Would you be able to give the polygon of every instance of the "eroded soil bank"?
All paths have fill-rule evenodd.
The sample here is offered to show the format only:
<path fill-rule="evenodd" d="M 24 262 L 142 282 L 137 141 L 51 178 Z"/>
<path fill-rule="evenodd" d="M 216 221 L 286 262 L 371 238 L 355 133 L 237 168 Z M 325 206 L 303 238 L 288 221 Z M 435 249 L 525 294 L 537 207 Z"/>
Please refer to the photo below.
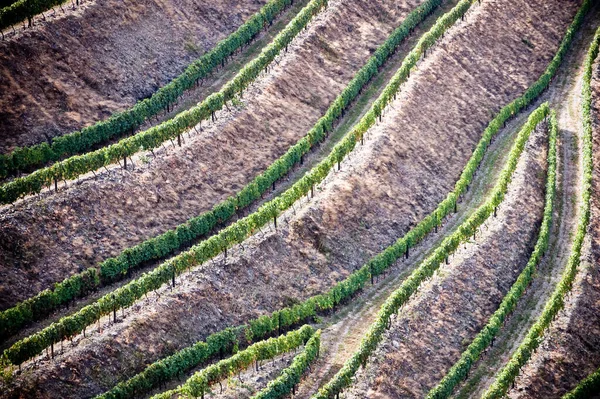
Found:
<path fill-rule="evenodd" d="M 333 1 L 277 62 L 272 73 L 262 77 L 243 97 L 247 100 L 236 109 L 219 113 L 219 121 L 201 133 L 186 139 L 185 145 L 172 151 L 156 151 L 158 158 L 148 163 L 138 162 L 134 169 L 126 172 L 116 169 L 103 173 L 95 180 L 91 178 L 58 193 L 46 193 L 41 200 L 31 198 L 0 212 L 0 272 L 6 277 L 0 285 L 0 308 L 4 308 L 33 295 L 72 274 L 117 254 L 124 249 L 164 232 L 205 211 L 239 190 L 305 135 L 376 48 L 421 0 L 409 0 L 397 3 Z"/>
<path fill-rule="evenodd" d="M 424 398 L 460 356 L 463 351 L 486 323 L 527 263 L 536 240 L 543 213 L 546 162 L 547 130 L 545 125 L 532 135 L 521 158 L 505 199 L 499 208 L 497 217 L 488 219 L 481 228 L 477 238 L 464 245 L 452 256 L 449 265 L 442 265 L 438 273 L 419 289 L 419 296 L 407 303 L 393 321 L 383 340 L 366 368 L 357 373 L 356 382 L 351 389 L 344 393 L 345 398 Z"/>
<path fill-rule="evenodd" d="M 147 0 L 137 1 L 103 0 L 87 0 L 76 10 L 61 18 L 50 18 L 6 41 L 0 41 L 0 148 L 0 153 L 7 153 L 16 146 L 32 145 L 81 128 L 126 108 L 145 98 L 183 71 L 187 65 L 233 31 L 264 4 L 267 0 L 226 0 L 215 2 L 198 2 L 187 0 Z M 57 6 L 57 15 L 62 13 Z"/>

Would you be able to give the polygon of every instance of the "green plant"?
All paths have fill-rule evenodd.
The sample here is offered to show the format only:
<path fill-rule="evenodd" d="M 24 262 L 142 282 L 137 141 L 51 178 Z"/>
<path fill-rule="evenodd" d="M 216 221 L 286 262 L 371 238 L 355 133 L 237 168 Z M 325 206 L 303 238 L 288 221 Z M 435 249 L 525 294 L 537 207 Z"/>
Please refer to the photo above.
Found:
<path fill-rule="evenodd" d="M 292 363 L 288 368 L 284 369 L 279 377 L 269 383 L 266 388 L 253 395 L 251 399 L 276 399 L 286 397 L 290 392 L 294 393 L 295 386 L 299 383 L 303 374 L 313 361 L 319 356 L 320 348 L 320 336 L 321 332 L 319 329 L 310 339 L 305 346 L 304 350 L 293 359 Z"/>
<path fill-rule="evenodd" d="M 258 368 L 260 361 L 273 358 L 278 355 L 295 349 L 302 345 L 307 344 L 308 349 L 308 342 L 316 333 L 310 325 L 305 325 L 298 330 L 291 331 L 284 335 L 258 342 L 226 359 L 224 359 L 197 372 L 188 379 L 185 383 L 174 389 L 152 396 L 152 399 L 168 399 L 176 395 L 184 395 L 188 397 L 200 397 L 204 398 L 205 394 L 210 392 L 210 386 L 230 376 L 242 372 L 253 364 Z M 97 399 L 115 399 L 130 396 L 118 393 L 114 391 L 98 396 Z M 311 344 L 311 350 L 314 343 L 314 339 Z"/>
<path fill-rule="evenodd" d="M 593 397 L 593 395 L 600 392 L 600 368 L 583 380 L 571 391 L 564 395 L 562 399 L 585 399 Z"/>

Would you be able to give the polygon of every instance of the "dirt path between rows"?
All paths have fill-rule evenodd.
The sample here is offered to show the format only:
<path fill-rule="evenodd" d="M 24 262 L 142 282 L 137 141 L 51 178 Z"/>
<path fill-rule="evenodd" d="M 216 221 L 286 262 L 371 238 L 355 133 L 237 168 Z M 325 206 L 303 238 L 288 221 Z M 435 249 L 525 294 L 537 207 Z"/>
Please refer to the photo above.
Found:
<path fill-rule="evenodd" d="M 543 11 L 524 2 L 503 0 L 483 2 L 436 47 L 421 64 L 381 122 L 371 130 L 364 146 L 360 146 L 341 164 L 343 170 L 334 172 L 307 203 L 306 198 L 280 218 L 277 233 L 270 226 L 231 252 L 225 262 L 221 257 L 178 278 L 176 289 L 162 288 L 123 313 L 116 324 L 101 322 L 104 331 L 98 334 L 94 326 L 85 339 L 76 336 L 73 347 L 67 343 L 63 354 L 53 361 L 41 357 L 37 370 L 29 363 L 6 395 L 51 396 L 58 392 L 67 397 L 86 397 L 138 372 L 147 364 L 205 337 L 210 333 L 293 303 L 325 290 L 363 264 L 366 260 L 406 232 L 417 221 L 433 210 L 454 184 L 493 112 L 518 95 L 539 76 L 556 50 L 562 36 L 576 9 L 576 3 L 547 2 Z M 535 46 L 535 52 L 521 40 L 524 34 Z"/>

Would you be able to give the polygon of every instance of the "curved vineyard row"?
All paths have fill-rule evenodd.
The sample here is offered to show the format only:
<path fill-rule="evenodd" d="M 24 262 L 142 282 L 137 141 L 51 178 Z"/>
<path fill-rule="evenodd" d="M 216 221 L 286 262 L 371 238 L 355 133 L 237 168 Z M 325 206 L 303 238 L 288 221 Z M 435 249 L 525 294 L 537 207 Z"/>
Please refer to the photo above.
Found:
<path fill-rule="evenodd" d="M 583 380 L 570 392 L 564 395 L 562 399 L 584 399 L 592 397 L 600 391 L 600 368 Z"/>
<path fill-rule="evenodd" d="M 472 214 L 455 232 L 446 237 L 430 256 L 418 266 L 396 291 L 395 290 L 381 307 L 376 319 L 365 335 L 358 350 L 344 364 L 338 373 L 314 395 L 312 399 L 328 399 L 339 393 L 351 384 L 353 377 L 361 365 L 365 366 L 369 357 L 383 337 L 385 330 L 389 328 L 391 316 L 397 312 L 411 297 L 425 280 L 431 277 L 443 262 L 457 249 L 459 245 L 473 236 L 484 221 L 493 214 L 496 208 L 503 200 L 512 176 L 530 134 L 546 117 L 549 113 L 548 103 L 544 103 L 532 113 L 519 133 L 517 138 L 511 149 L 508 159 L 487 201 L 476 210 Z"/>
<path fill-rule="evenodd" d="M 290 366 L 282 371 L 281 375 L 267 385 L 268 386 L 255 395 L 250 399 L 276 399 L 287 396 L 291 391 L 294 395 L 295 387 L 301 380 L 302 376 L 313 361 L 319 357 L 320 347 L 320 338 L 321 330 L 318 330 L 310 339 L 306 344 L 303 352 L 296 356 Z"/>
<path fill-rule="evenodd" d="M 151 150 L 158 147 L 167 140 L 179 138 L 182 133 L 204 120 L 214 117 L 215 112 L 223 108 L 226 103 L 245 90 L 259 75 L 291 42 L 307 25 L 312 18 L 323 10 L 327 4 L 327 0 L 311 0 L 273 40 L 270 44 L 266 46 L 256 58 L 249 62 L 237 73 L 235 77 L 224 85 L 219 92 L 210 95 L 197 105 L 180 113 L 173 118 L 147 130 L 121 140 L 116 143 L 82 155 L 73 156 L 51 166 L 40 169 L 24 177 L 17 178 L 0 186 L 0 203 L 4 204 L 11 203 L 26 195 L 40 192 L 44 186 L 50 186 L 60 180 L 70 180 L 89 172 L 94 171 L 137 153 L 140 149 Z"/>
<path fill-rule="evenodd" d="M 150 97 L 139 102 L 129 109 L 114 114 L 109 118 L 77 131 L 53 138 L 51 143 L 42 143 L 27 147 L 17 148 L 10 153 L 0 155 L 0 179 L 19 172 L 27 172 L 51 162 L 58 161 L 66 156 L 71 156 L 88 151 L 95 146 L 130 133 L 143 123 L 164 110 L 168 111 L 170 106 L 186 91 L 194 87 L 220 65 L 224 66 L 226 60 L 254 39 L 266 25 L 270 25 L 285 8 L 292 4 L 294 0 L 270 0 L 260 10 L 253 15 L 234 32 L 219 42 L 216 46 L 189 65 L 182 73 L 167 84 L 159 89 Z"/>
<path fill-rule="evenodd" d="M 320 331 L 316 332 L 310 325 L 304 325 L 300 329 L 289 332 L 276 338 L 271 338 L 256 343 L 228 358 L 211 365 L 195 373 L 185 383 L 174 389 L 155 395 L 150 399 L 168 399 L 174 396 L 203 397 L 210 392 L 210 386 L 226 378 L 231 375 L 239 373 L 254 364 L 258 370 L 260 361 L 270 359 L 280 354 L 288 352 L 302 345 L 307 344 L 309 339 L 316 335 L 315 342 L 319 343 Z M 97 396 L 97 399 L 114 399 L 127 396 L 117 391 Z"/>
<path fill-rule="evenodd" d="M 325 114 L 308 133 L 262 173 L 235 195 L 218 204 L 211 210 L 193 218 L 175 228 L 123 251 L 120 255 L 105 260 L 95 268 L 91 268 L 70 277 L 55 285 L 53 290 L 47 290 L 0 313 L 0 339 L 4 338 L 16 333 L 27 324 L 42 319 L 60 307 L 77 298 L 83 297 L 93 290 L 122 279 L 131 271 L 145 262 L 166 257 L 194 241 L 209 234 L 215 227 L 230 220 L 237 213 L 259 200 L 269 188 L 288 173 L 296 165 L 302 161 L 303 156 L 319 143 L 333 130 L 334 122 L 341 117 L 369 82 L 379 73 L 379 69 L 392 55 L 397 47 L 421 21 L 425 19 L 440 4 L 442 0 L 427 0 L 408 15 L 401 25 L 392 33 L 354 77 L 331 105 Z"/>
<path fill-rule="evenodd" d="M 544 214 L 537 241 L 532 254 L 526 266 L 503 299 L 499 307 L 490 318 L 488 322 L 473 340 L 457 361 L 439 383 L 427 395 L 427 399 L 447 398 L 451 396 L 454 389 L 468 374 L 472 366 L 493 341 L 495 336 L 503 326 L 504 322 L 516 307 L 520 299 L 535 277 L 537 266 L 545 255 L 548 245 L 551 227 L 555 196 L 556 180 L 556 140 L 558 128 L 555 111 L 551 111 L 549 123 L 548 158 L 548 168 L 547 172 Z"/>
<path fill-rule="evenodd" d="M 590 201 L 593 167 L 592 154 L 591 84 L 592 68 L 594 61 L 598 55 L 600 43 L 600 28 L 594 37 L 586 58 L 582 92 L 583 136 L 583 174 L 582 195 L 579 219 L 571 253 L 563 275 L 552 295 L 546 304 L 542 313 L 538 319 L 528 332 L 526 336 L 504 368 L 500 372 L 490 387 L 483 395 L 484 399 L 499 398 L 504 396 L 519 373 L 522 366 L 530 359 L 531 355 L 538 347 L 542 341 L 546 330 L 559 312 L 564 306 L 564 297 L 570 291 L 580 263 L 581 251 L 590 217 Z"/>

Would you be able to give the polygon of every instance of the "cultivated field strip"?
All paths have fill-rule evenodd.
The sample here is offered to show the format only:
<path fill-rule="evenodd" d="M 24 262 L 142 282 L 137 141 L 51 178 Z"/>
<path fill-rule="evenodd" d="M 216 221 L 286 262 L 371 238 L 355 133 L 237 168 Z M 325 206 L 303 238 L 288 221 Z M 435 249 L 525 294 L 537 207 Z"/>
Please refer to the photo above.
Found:
<path fill-rule="evenodd" d="M 468 185 L 488 143 L 503 120 L 509 117 L 510 110 L 516 105 L 513 104 L 504 111 L 499 119 L 492 123 L 493 127 L 489 129 L 477 148 L 457 185 L 457 192 L 450 194 L 445 202 L 439 206 L 438 210 L 421 223 L 411 232 L 396 243 L 384 253 L 375 258 L 369 265 L 363 266 L 360 271 L 341 283 L 324 297 L 317 296 L 312 298 L 297 308 L 274 313 L 271 317 L 278 321 L 274 324 L 263 324 L 270 319 L 263 320 L 260 319 L 250 323 L 249 331 L 244 336 L 260 337 L 270 333 L 274 328 L 281 330 L 282 316 L 284 314 L 285 326 L 315 314 L 316 311 L 329 309 L 347 297 L 353 295 L 368 279 L 370 275 L 382 273 L 392 261 L 389 254 L 394 253 L 396 258 L 408 252 L 408 243 L 414 244 L 430 231 L 453 206 L 458 194 Z M 179 373 L 173 370 L 185 370 L 198 360 L 192 360 L 196 355 L 197 347 L 202 348 L 204 343 L 200 342 L 168 358 L 155 363 L 144 371 L 125 383 L 108 392 L 109 395 L 119 395 L 123 397 L 139 390 L 140 387 L 150 387 L 163 379 L 157 377 L 159 370 L 169 370 L 168 374 Z M 445 22 L 441 19 L 440 26 L 445 26 Z M 215 339 L 212 335 L 208 340 Z M 455 9 L 461 9 L 461 5 Z M 329 301 L 328 297 L 334 299 Z M 435 26 L 432 31 L 436 31 Z"/>
<path fill-rule="evenodd" d="M 468 376 L 471 368 L 494 341 L 503 324 L 513 311 L 532 282 L 536 275 L 538 265 L 545 255 L 548 248 L 554 210 L 556 182 L 556 155 L 558 124 L 555 111 L 551 111 L 549 120 L 548 147 L 545 195 L 543 217 L 535 246 L 529 260 L 503 299 L 497 310 L 492 314 L 487 323 L 478 333 L 468 346 L 466 350 L 462 352 L 459 360 L 455 362 L 439 383 L 427 393 L 427 399 L 446 398 L 450 396 L 457 385 Z M 525 173 L 527 179 L 533 180 L 538 173 L 534 170 Z M 501 231 L 508 230 L 510 235 L 511 227 L 506 225 L 501 227 Z M 489 252 L 480 252 L 489 260 Z M 523 193 L 520 198 L 530 200 Z M 518 210 L 519 206 L 512 205 Z"/>
<path fill-rule="evenodd" d="M 130 272 L 149 260 L 165 257 L 186 246 L 189 242 L 207 234 L 219 223 L 224 223 L 256 201 L 292 168 L 302 160 L 307 151 L 324 140 L 326 135 L 332 130 L 333 121 L 343 115 L 355 98 L 377 74 L 380 67 L 393 54 L 392 49 L 397 47 L 417 24 L 439 5 L 439 0 L 428 0 L 411 13 L 361 69 L 328 110 L 326 114 L 309 133 L 249 185 L 245 187 L 232 199 L 218 205 L 211 211 L 192 219 L 175 229 L 128 249 L 117 257 L 105 260 L 96 268 L 91 268 L 67 279 L 55 286 L 52 291 L 47 290 L 24 302 L 0 314 L 0 338 L 5 337 L 32 321 L 40 320 L 53 311 L 77 298 L 85 295 L 99 286 L 112 283 L 128 276 Z"/>
<path fill-rule="evenodd" d="M 581 264 L 582 249 L 590 218 L 590 201 L 592 189 L 593 162 L 592 147 L 591 90 L 590 83 L 593 63 L 598 54 L 598 47 L 600 40 L 600 35 L 595 37 L 586 60 L 586 70 L 584 76 L 582 110 L 584 127 L 581 148 L 581 155 L 583 164 L 582 179 L 583 179 L 580 202 L 580 213 L 571 253 L 566 267 L 560 280 L 539 317 L 508 362 L 502 369 L 488 390 L 482 396 L 487 399 L 494 398 L 501 398 L 506 394 L 521 371 L 522 367 L 527 363 L 543 341 L 549 327 L 559 313 L 565 307 L 565 297 L 571 290 Z"/>
<path fill-rule="evenodd" d="M 127 159 L 142 150 L 147 151 L 161 147 L 166 141 L 177 139 L 181 147 L 181 135 L 205 120 L 215 121 L 215 113 L 227 107 L 227 101 L 232 101 L 242 94 L 263 71 L 268 71 L 269 66 L 290 44 L 301 31 L 305 29 L 308 23 L 327 6 L 327 0 L 311 0 L 290 22 L 256 58 L 249 62 L 228 82 L 217 92 L 210 95 L 195 106 L 178 114 L 173 118 L 142 132 L 137 133 L 118 142 L 85 154 L 73 156 L 50 166 L 39 169 L 24 177 L 18 177 L 0 186 L 0 204 L 9 204 L 27 195 L 39 193 L 43 188 L 53 186 L 58 192 L 58 181 L 74 180 L 80 176 L 123 161 L 123 167 L 127 169 Z"/>
<path fill-rule="evenodd" d="M 515 388 L 508 391 L 511 397 L 541 396 L 551 398 L 558 398 L 575 388 L 578 383 L 597 369 L 600 364 L 600 357 L 597 349 L 600 345 L 600 322 L 597 304 L 600 299 L 600 276 L 598 268 L 599 216 L 598 196 L 600 184 L 599 175 L 600 162 L 597 153 L 599 143 L 598 124 L 598 100 L 599 96 L 598 71 L 598 47 L 600 40 L 600 28 L 591 42 L 583 67 L 583 76 L 581 109 L 583 129 L 583 139 L 579 142 L 585 143 L 577 149 L 582 155 L 584 166 L 586 161 L 586 144 L 591 147 L 591 176 L 589 181 L 590 199 L 590 217 L 588 230 L 581 249 L 581 257 L 571 290 L 564 299 L 564 309 L 559 312 L 544 333 L 538 349 L 531 355 L 531 359 L 524 365 L 515 381 Z M 585 212 L 584 203 L 578 202 L 581 212 Z M 585 201 L 585 195 L 579 195 L 579 201 Z"/>
<path fill-rule="evenodd" d="M 279 283 L 274 285 L 271 282 L 271 287 L 277 287 L 278 291 L 281 288 L 281 291 L 284 292 L 287 290 L 287 293 L 291 293 L 296 295 L 293 296 L 300 297 L 301 297 L 307 293 L 304 289 L 306 286 L 305 284 L 302 291 L 300 295 L 298 295 L 298 290 L 299 286 L 297 286 L 298 282 L 300 282 L 300 280 L 296 281 L 293 281 L 288 278 L 286 278 L 290 275 L 288 273 L 286 276 L 279 276 L 275 275 L 279 272 L 276 271 L 274 275 L 269 275 L 269 278 L 280 278 L 281 283 L 280 284 L 284 281 L 286 282 L 280 287 Z M 239 279 L 229 277 L 236 277 L 230 274 L 229 275 L 229 276 L 222 277 L 232 284 L 229 286 L 225 287 L 220 284 L 219 285 L 219 291 L 223 291 L 224 288 L 227 292 L 228 291 L 232 289 L 238 292 L 238 294 L 241 293 L 244 295 L 239 285 L 241 282 L 242 284 L 247 280 L 249 276 L 247 275 L 246 274 L 245 279 L 241 274 Z M 261 302 L 261 298 L 256 298 L 249 300 L 250 298 L 245 296 L 242 299 L 241 297 L 239 301 L 240 302 L 236 301 L 236 306 L 242 306 L 242 307 L 248 306 L 252 306 L 252 303 L 256 303 L 256 301 L 269 304 L 266 306 L 271 307 L 279 300 L 275 298 L 272 298 L 271 301 L 268 300 L 263 302 Z M 192 298 L 196 295 L 191 291 L 190 292 L 184 283 L 184 286 L 178 288 L 178 292 L 177 295 L 180 299 L 184 299 L 184 295 L 187 299 L 192 299 L 190 302 L 186 300 L 187 306 L 195 306 L 194 303 L 193 305 L 194 301 Z M 216 267 L 211 270 L 215 270 L 216 274 L 219 275 L 223 274 L 223 272 L 232 273 L 230 272 L 242 271 L 244 275 L 247 268 L 240 268 L 233 265 L 233 267 L 230 266 L 230 261 L 228 258 L 228 262 L 227 267 Z M 161 327 L 154 324 L 154 320 L 151 322 L 147 324 L 147 322 L 142 322 L 149 328 L 151 323 L 156 332 L 160 332 L 161 334 L 166 333 L 165 336 L 173 332 L 182 326 L 175 326 L 173 323 L 173 319 L 170 319 L 169 324 L 170 324 L 169 329 L 169 331 L 164 331 Z M 250 262 L 251 260 L 253 264 L 252 268 L 252 272 L 255 276 L 258 270 L 257 267 L 259 266 L 254 266 L 254 263 L 260 263 L 261 259 L 256 259 L 256 255 L 251 257 L 246 257 L 245 262 Z M 273 244 L 273 243 L 277 244 L 277 241 L 282 242 L 281 239 L 281 235 L 269 234 L 267 239 L 271 241 L 271 242 L 266 244 Z M 120 346 L 120 342 L 119 344 L 120 339 L 119 337 L 115 338 L 117 339 L 111 340 L 112 341 L 111 345 L 114 345 L 112 350 L 113 350 L 117 351 L 114 353 L 121 353 Z M 176 306 L 175 308 L 171 307 L 171 310 L 161 315 L 165 317 L 165 318 L 169 318 L 173 315 L 173 311 L 177 312 Z M 49 379 L 48 381 L 47 377 L 42 377 L 42 380 L 46 380 L 44 381 L 38 380 L 40 386 L 46 385 L 48 388 L 51 383 L 48 384 Z M 369 146 L 373 144 L 373 140 L 369 139 L 366 143 L 364 151 L 359 151 L 358 154 L 362 153 L 363 152 L 368 152 L 366 151 L 369 147 Z M 153 333 L 149 333 L 151 334 L 141 334 L 141 336 L 144 336 L 145 340 L 150 341 L 151 341 L 156 338 L 152 337 Z M 317 270 L 314 268 L 318 266 L 322 268 L 324 266 L 319 266 L 318 263 L 314 263 L 310 266 L 314 269 L 310 271 L 314 274 Z M 344 168 L 349 168 L 351 164 L 351 163 L 344 162 L 342 165 L 344 169 L 345 172 L 347 170 Z M 462 142 L 464 143 L 459 143 L 459 147 L 462 148 L 466 147 L 470 143 L 466 142 Z M 112 368 L 112 366 L 107 366 L 103 371 L 107 373 L 109 373 Z M 563 21 L 565 21 L 565 14 L 557 13 L 552 13 L 553 16 L 560 15 L 564 18 Z M 202 312 L 197 312 L 193 309 L 191 309 L 188 307 L 187 311 L 190 311 L 191 313 L 198 314 Z M 196 335 L 198 330 L 198 325 L 196 324 L 193 329 L 187 331 L 196 331 Z M 315 280 L 309 282 L 312 284 L 317 284 L 324 283 L 321 281 L 313 281 Z M 296 286 L 292 288 L 297 291 L 294 293 L 294 291 L 290 289 L 289 285 L 297 285 Z M 136 329 L 140 328 L 141 330 L 142 326 L 142 325 L 138 323 L 136 323 Z M 528 71 L 529 75 L 525 75 L 530 77 L 530 80 L 534 72 Z M 75 350 L 70 354 L 74 356 L 75 356 L 78 351 L 79 350 Z M 280 231 L 284 234 L 289 234 L 283 230 L 287 230 L 282 228 L 281 229 Z M 257 254 L 261 256 L 263 256 L 264 255 L 259 251 L 254 253 Z M 116 326 L 111 326 L 110 330 L 115 331 Z M 247 317 L 247 313 L 246 315 L 241 314 L 243 315 L 237 316 L 241 318 Z M 56 369 L 53 370 L 49 372 L 51 373 L 46 373 L 52 375 L 56 370 Z M 331 242 L 325 242 L 326 245 L 330 244 L 336 240 L 332 240 Z M 294 262 L 290 262 L 289 265 L 294 265 L 295 267 L 296 263 Z M 280 272 L 282 273 L 286 273 L 290 270 L 284 270 Z M 372 228 L 377 225 L 375 224 L 370 224 L 370 227 Z M 539 44 L 540 48 L 544 48 L 544 44 Z M 178 318 L 178 322 L 188 322 L 185 320 L 179 320 Z M 391 111 L 392 115 L 395 111 L 391 110 L 387 113 L 389 114 Z M 317 194 L 317 198 L 318 200 L 321 195 L 321 194 Z M 320 262 L 323 262 L 323 257 L 320 257 Z M 203 322 L 200 320 L 194 320 L 194 322 Z M 204 316 L 205 316 L 211 312 L 209 311 L 204 314 Z M 65 359 L 67 363 L 71 361 L 72 360 L 66 359 Z M 161 291 L 161 295 L 165 293 L 167 291 Z M 214 302 L 219 303 L 224 303 L 217 300 Z M 427 59 L 424 64 L 426 64 L 430 60 L 428 59 Z M 326 187 L 327 190 L 329 190 L 329 183 Z M 359 256 L 360 257 L 355 257 L 355 262 L 357 258 L 358 259 L 362 258 Z M 486 5 L 485 1 L 482 7 L 483 7 L 487 6 Z M 95 349 L 101 351 L 102 353 L 102 349 L 98 349 L 98 347 Z M 299 266 L 302 267 L 302 263 L 300 262 Z M 306 279 L 302 279 L 303 282 L 306 282 Z M 506 84 L 510 87 L 510 82 Z M 354 156 L 351 161 L 355 161 Z M 327 193 L 322 193 L 324 197 Z M 271 273 L 275 270 L 271 269 L 270 271 Z M 250 303 L 245 303 L 248 299 Z M 343 171 L 341 175 L 342 175 L 346 174 Z M 329 200 L 331 198 L 329 197 L 325 199 Z M 232 260 L 235 262 L 238 260 L 234 259 Z M 331 266 L 328 267 L 329 271 L 330 271 Z M 267 253 L 263 253 L 268 256 L 269 254 Z M 515 92 L 518 88 L 514 88 Z M 456 160 L 452 160 L 452 162 L 456 162 Z M 450 176 L 449 180 L 453 180 Z M 301 232 L 301 230 L 297 230 L 295 231 Z M 303 232 L 305 233 L 308 231 L 304 230 Z M 317 254 L 317 250 L 313 253 Z M 98 337 L 94 337 L 91 339 L 95 339 Z M 441 159 L 445 159 L 446 158 L 440 157 Z M 327 281 L 325 281 L 324 284 L 327 284 Z M 161 298 L 160 302 L 164 301 Z M 295 223 L 293 220 L 291 224 Z M 286 260 L 285 264 L 288 264 L 287 261 Z M 548 45 L 550 48 L 550 44 L 545 44 Z M 537 68 L 540 69 L 538 64 Z M 160 320 L 157 320 L 159 323 L 160 324 Z M 566 8 L 562 8 L 563 11 Z M 473 73 L 469 74 L 473 76 Z M 497 77 L 496 79 L 502 79 Z M 454 174 L 455 177 L 458 174 Z M 336 191 L 335 194 L 339 194 Z M 367 248 L 368 250 L 368 247 L 364 247 L 362 248 Z M 270 302 L 274 300 L 276 302 Z M 282 277 L 285 279 L 281 280 Z M 313 286 L 313 288 L 318 288 Z M 244 269 L 245 270 L 240 270 L 240 269 Z M 385 119 L 384 117 L 384 121 L 385 123 Z M 328 212 L 330 211 L 328 208 Z M 265 270 L 269 270 L 268 268 Z M 294 272 L 297 270 L 293 270 Z M 214 320 L 218 320 L 220 319 L 216 319 Z M 219 321 L 219 323 L 223 323 L 221 322 Z M 191 323 L 189 326 L 191 327 Z M 446 67 L 446 65 L 443 66 Z M 197 295 L 196 298 L 198 298 Z M 475 132 L 474 135 L 476 134 Z M 374 249 L 369 249 L 372 250 Z M 265 265 L 268 266 L 270 265 Z M 243 307 L 242 309 L 243 312 Z M 195 309 L 198 310 L 200 309 Z M 167 320 L 162 320 L 165 321 Z M 147 343 L 142 343 L 145 344 Z M 100 352 L 95 352 L 98 353 Z"/>
<path fill-rule="evenodd" d="M 282 353 L 291 351 L 305 344 L 308 351 L 308 357 L 297 366 L 291 365 L 291 368 L 299 367 L 299 373 L 293 373 L 299 378 L 308 366 L 318 355 L 320 343 L 320 331 L 315 332 L 309 325 L 305 325 L 299 329 L 289 332 L 285 335 L 258 342 L 228 358 L 207 367 L 197 372 L 175 389 L 166 391 L 152 396 L 152 399 L 168 399 L 172 397 L 203 397 L 210 392 L 210 387 L 217 382 L 224 379 L 232 374 L 238 374 L 253 365 L 258 371 L 260 361 L 271 359 Z M 292 392 L 292 387 L 299 382 L 291 380 L 287 382 L 276 382 L 282 391 Z M 272 384 L 256 397 L 263 398 L 274 397 L 275 389 Z M 316 335 L 312 345 L 307 341 Z"/>
<path fill-rule="evenodd" d="M 6 241 L 22 242 L 20 238 L 26 228 L 34 237 L 39 252 L 32 252 L 28 259 L 20 259 L 21 247 L 5 254 L 14 266 L 6 273 L 14 290 L 1 296 L 4 301 L 31 296 L 79 270 L 80 265 L 93 266 L 108 257 L 176 226 L 194 215 L 202 214 L 237 192 L 263 171 L 311 128 L 370 54 L 367 48 L 381 43 L 394 26 L 398 25 L 415 6 L 410 3 L 395 6 L 388 12 L 377 3 L 373 5 L 357 4 L 364 8 L 359 15 L 348 15 L 350 6 L 340 2 L 333 2 L 322 19 L 300 36 L 300 44 L 291 46 L 272 76 L 261 78 L 261 83 L 250 91 L 253 95 L 231 116 L 224 115 L 212 129 L 196 137 L 182 149 L 156 160 L 144 170 L 143 164 L 123 180 L 117 172 L 99 178 L 97 182 L 89 181 L 54 198 L 45 198 L 43 207 L 25 203 L 14 210 L 6 210 L 3 231 Z M 365 33 L 362 45 L 353 43 L 356 37 L 340 37 L 335 33 L 339 26 L 352 26 L 356 29 L 371 22 L 374 28 Z M 337 56 L 326 58 L 322 41 L 335 38 Z M 41 272 L 37 275 L 26 273 L 22 267 L 24 263 Z M 387 26 L 377 19 L 380 13 L 388 13 Z M 61 240 L 61 236 L 77 231 L 74 240 Z M 94 239 L 99 234 L 106 238 L 101 241 Z M 45 273 L 49 264 L 53 265 L 51 272 Z M 120 218 L 115 225 L 116 214 Z M 267 120 L 270 126 L 262 125 Z"/>
<path fill-rule="evenodd" d="M 550 112 L 546 102 L 532 113 L 516 138 L 499 178 L 485 203 L 479 207 L 462 223 L 458 229 L 446 237 L 442 242 L 402 283 L 388 298 L 381 307 L 375 320 L 363 338 L 359 347 L 344 364 L 338 373 L 313 396 L 314 399 L 326 399 L 338 394 L 351 386 L 360 367 L 364 369 L 380 343 L 384 339 L 385 333 L 393 324 L 392 317 L 396 315 L 422 288 L 423 283 L 430 279 L 443 263 L 449 263 L 449 256 L 457 254 L 461 246 L 469 241 L 470 237 L 476 238 L 478 232 L 482 226 L 492 215 L 497 214 L 497 209 L 501 203 L 504 210 L 504 201 L 507 195 L 509 185 L 517 168 L 523 152 L 531 134 Z M 396 376 L 395 380 L 385 380 L 396 387 L 387 386 L 384 391 L 388 392 L 392 389 L 401 389 L 394 394 L 401 393 L 405 388 Z M 444 313 L 444 298 L 442 296 L 441 309 L 433 309 L 433 316 Z M 520 249 L 527 251 L 527 245 L 532 238 L 520 237 L 525 247 Z M 531 231 L 524 236 L 534 235 L 535 223 L 531 223 Z M 419 324 L 426 323 L 427 315 L 424 319 L 415 321 Z M 387 373 L 394 373 L 400 370 L 385 369 Z M 435 339 L 436 333 L 432 336 L 427 336 L 426 346 L 429 339 Z M 358 392 L 357 397 L 363 397 L 367 392 Z M 464 301 L 460 298 L 459 303 L 464 306 Z M 399 367 L 399 363 L 389 365 Z M 460 328 L 456 328 L 455 332 L 460 332 Z M 410 344 L 417 346 L 417 341 Z M 353 395 L 352 391 L 345 394 Z M 483 272 L 479 277 L 485 277 Z M 430 367 L 436 364 L 428 363 Z M 535 212 L 531 216 L 535 219 Z M 463 290 L 458 288 L 459 294 Z M 425 372 L 423 378 L 428 377 Z M 463 282 L 462 286 L 469 285 Z M 440 290 L 435 290 L 438 295 Z M 447 332 L 447 337 L 452 336 Z M 452 318 L 446 319 L 451 322 Z M 470 265 L 472 269 L 477 269 Z"/>
<path fill-rule="evenodd" d="M 44 142 L 31 146 L 18 148 L 7 154 L 0 154 L 0 179 L 19 172 L 27 172 L 51 162 L 55 162 L 69 156 L 84 153 L 98 146 L 108 144 L 110 140 L 131 134 L 140 126 L 163 111 L 168 112 L 186 91 L 195 87 L 219 68 L 224 68 L 226 61 L 251 43 L 262 31 L 272 24 L 285 9 L 291 5 L 292 0 L 271 0 L 253 15 L 234 32 L 221 41 L 212 49 L 193 62 L 179 75 L 155 92 L 152 96 L 137 103 L 132 107 L 124 111 L 116 113 L 107 119 L 75 132 L 52 138 L 52 143 Z"/>

